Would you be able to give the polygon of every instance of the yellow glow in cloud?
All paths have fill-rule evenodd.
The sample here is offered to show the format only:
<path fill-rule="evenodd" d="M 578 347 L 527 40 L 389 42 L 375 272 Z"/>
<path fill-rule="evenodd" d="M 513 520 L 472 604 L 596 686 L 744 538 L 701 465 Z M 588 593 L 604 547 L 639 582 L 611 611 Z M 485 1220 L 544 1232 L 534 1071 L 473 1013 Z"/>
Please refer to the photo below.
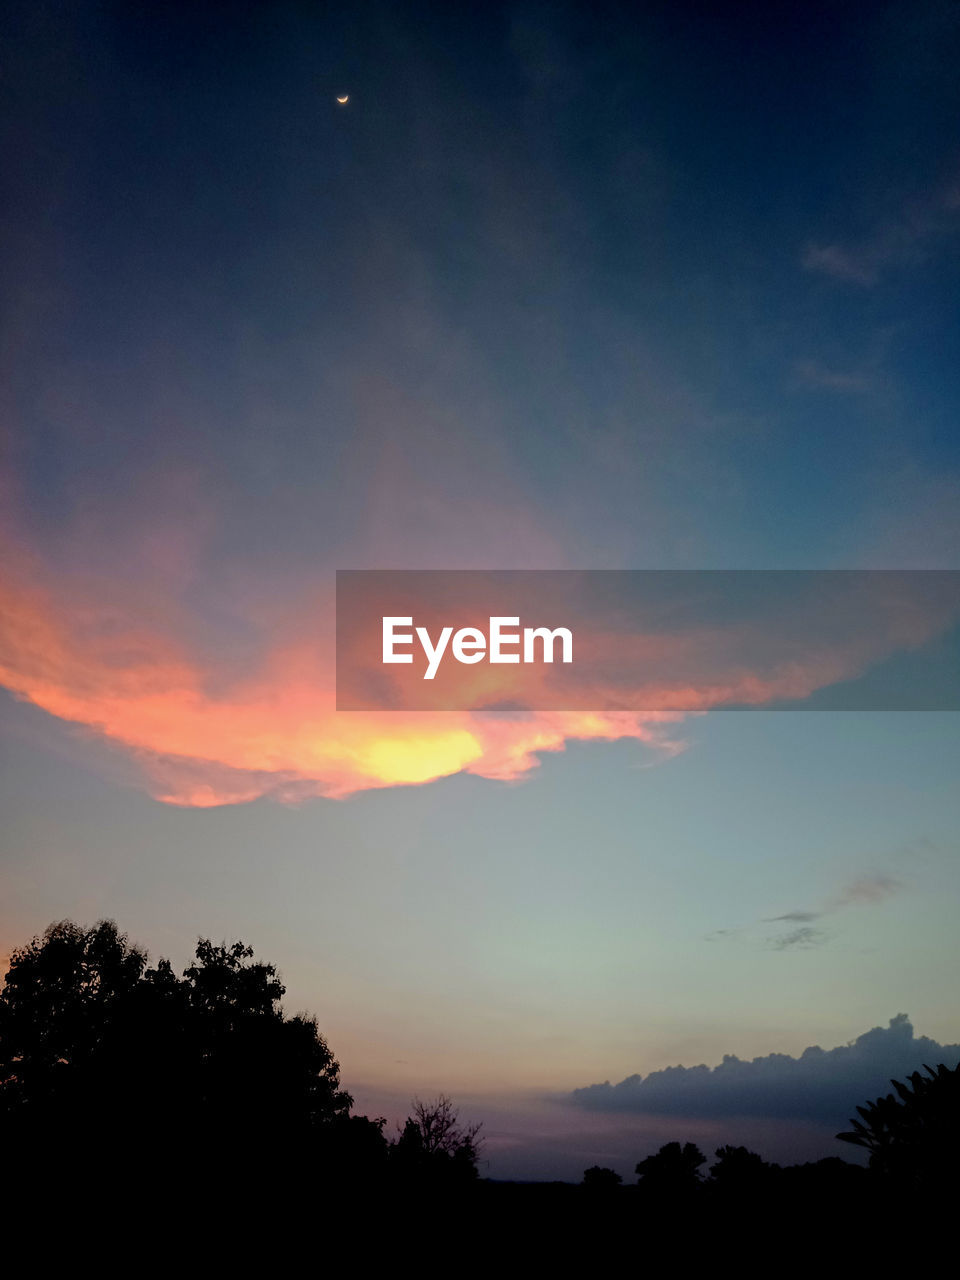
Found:
<path fill-rule="evenodd" d="M 682 678 L 662 690 L 662 704 L 680 711 L 543 711 L 518 714 L 459 711 L 335 711 L 330 615 L 317 606 L 267 631 L 273 638 L 260 659 L 228 662 L 221 648 L 204 661 L 183 637 L 197 621 L 136 586 L 51 579 L 41 566 L 10 556 L 0 586 L 0 683 L 17 697 L 126 749 L 145 772 L 153 796 L 167 803 L 197 807 L 246 802 L 268 795 L 290 802 L 311 796 L 344 797 L 364 789 L 422 784 L 463 771 L 489 779 L 516 780 L 537 766 L 541 753 L 563 750 L 567 741 L 634 739 L 667 756 L 682 748 L 670 731 L 684 716 L 724 705 L 761 705 L 777 698 L 797 698 L 856 673 L 892 645 L 915 644 L 941 626 L 944 618 L 908 598 L 893 597 L 885 635 L 860 627 L 840 645 L 803 646 L 762 673 L 713 660 L 728 651 L 729 633 L 706 630 L 643 638 L 599 634 L 587 638 L 588 649 L 617 669 L 627 669 L 639 643 L 656 656 L 658 646 L 687 647 L 691 659 Z M 475 679 L 482 688 L 495 676 L 477 667 Z M 490 692 L 511 693 L 508 676 Z M 612 701 L 604 688 L 598 689 L 598 701 Z"/>
<path fill-rule="evenodd" d="M 424 783 L 462 771 L 504 780 L 516 779 L 537 765 L 539 752 L 562 750 L 567 740 L 633 738 L 670 753 L 678 748 L 664 733 L 677 715 L 546 713 L 507 718 L 462 712 L 336 713 L 331 663 L 325 662 L 316 637 L 322 628 L 309 625 L 310 640 L 297 639 L 276 647 L 257 671 L 223 688 L 217 672 L 201 665 L 177 639 L 126 615 L 115 603 L 98 602 L 88 586 L 79 604 L 62 587 L 44 587 L 35 572 L 28 583 L 10 576 L 0 587 L 0 683 L 18 697 L 65 721 L 80 725 L 130 750 L 142 766 L 157 800 L 194 807 L 250 801 L 266 794 L 292 800 L 310 796 L 343 797 L 362 789 Z"/>

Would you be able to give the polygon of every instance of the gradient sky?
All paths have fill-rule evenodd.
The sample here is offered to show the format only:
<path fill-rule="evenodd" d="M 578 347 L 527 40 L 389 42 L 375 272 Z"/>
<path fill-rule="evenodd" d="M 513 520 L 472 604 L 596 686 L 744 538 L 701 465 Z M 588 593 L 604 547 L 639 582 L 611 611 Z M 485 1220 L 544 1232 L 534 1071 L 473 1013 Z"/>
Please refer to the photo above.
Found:
<path fill-rule="evenodd" d="M 960 716 L 949 713 L 724 712 L 678 720 L 538 717 L 520 726 L 439 713 L 400 718 L 332 711 L 332 593 L 335 568 L 960 568 L 960 85 L 960 9 L 944 2 L 776 6 L 737 4 L 31 4 L 14 1 L 2 13 L 3 326 L 0 443 L 2 810 L 1 951 L 58 919 L 111 917 L 152 952 L 185 963 L 198 935 L 244 939 L 283 971 L 290 1008 L 315 1011 L 361 1108 L 398 1116 L 412 1093 L 449 1092 L 487 1126 L 489 1173 L 576 1177 L 597 1152 L 623 1172 L 667 1138 L 746 1140 L 772 1156 L 831 1152 L 829 1125 L 585 1113 L 570 1090 L 661 1068 L 840 1045 L 901 1013 L 945 1046 L 960 1040 L 956 997 Z"/>

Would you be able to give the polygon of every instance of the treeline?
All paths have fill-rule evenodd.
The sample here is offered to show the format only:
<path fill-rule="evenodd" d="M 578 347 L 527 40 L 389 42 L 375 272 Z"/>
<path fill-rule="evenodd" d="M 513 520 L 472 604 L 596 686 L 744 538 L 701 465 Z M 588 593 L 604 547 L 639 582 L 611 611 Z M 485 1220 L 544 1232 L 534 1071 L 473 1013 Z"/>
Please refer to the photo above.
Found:
<path fill-rule="evenodd" d="M 585 1171 L 581 1186 L 492 1184 L 479 1178 L 480 1125 L 462 1125 L 451 1100 L 416 1101 L 400 1133 L 387 1135 L 385 1120 L 352 1113 L 353 1099 L 340 1085 L 339 1066 L 313 1018 L 283 1013 L 284 989 L 273 966 L 256 960 L 250 947 L 199 941 L 194 961 L 178 975 L 166 959 L 155 964 L 108 920 L 87 929 L 63 920 L 13 952 L 0 996 L 0 1145 L 5 1163 L 46 1193 L 74 1191 L 80 1165 L 85 1181 L 135 1189 L 142 1196 L 188 1173 L 209 1198 L 222 1200 L 251 1179 L 268 1178 L 273 1189 L 304 1200 L 334 1191 L 365 1200 L 378 1195 L 469 1193 L 478 1203 L 535 1210 L 536 1204 L 561 1204 L 585 1215 L 631 1214 L 642 1204 L 653 1218 L 752 1208 L 859 1203 L 885 1196 L 956 1189 L 960 1130 L 960 1069 L 930 1068 L 894 1085 L 895 1092 L 859 1107 L 851 1130 L 837 1136 L 870 1152 L 868 1168 L 833 1158 L 785 1169 L 740 1146 L 719 1147 L 712 1164 L 695 1144 L 668 1143 L 636 1165 L 636 1182 L 625 1186 L 616 1171 L 595 1166 Z"/>
<path fill-rule="evenodd" d="M 50 1152 L 81 1153 L 86 1177 L 112 1178 L 131 1164 L 155 1181 L 183 1168 L 259 1169 L 290 1186 L 374 1187 L 389 1184 L 457 1187 L 476 1181 L 479 1126 L 462 1126 L 450 1099 L 416 1102 L 400 1134 L 388 1138 L 385 1119 L 352 1114 L 352 1096 L 341 1088 L 338 1063 L 312 1017 L 285 1015 L 281 1003 L 285 990 L 273 966 L 256 960 L 250 947 L 199 941 L 193 962 L 179 976 L 163 958 L 155 965 L 108 920 L 87 929 L 63 920 L 12 953 L 0 998 L 0 1150 L 21 1169 L 30 1167 L 41 1181 L 71 1182 L 70 1164 Z"/>

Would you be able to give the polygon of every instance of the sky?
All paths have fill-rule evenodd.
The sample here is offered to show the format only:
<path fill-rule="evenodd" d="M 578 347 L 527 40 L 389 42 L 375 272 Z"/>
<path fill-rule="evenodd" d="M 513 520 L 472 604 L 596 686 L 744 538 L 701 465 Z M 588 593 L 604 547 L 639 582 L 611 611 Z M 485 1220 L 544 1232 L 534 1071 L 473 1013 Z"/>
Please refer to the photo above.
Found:
<path fill-rule="evenodd" d="M 959 716 L 951 712 L 722 711 L 688 716 L 338 712 L 334 704 L 333 593 L 335 569 L 960 569 L 960 127 L 960 9 L 944 0 L 837 5 L 667 4 L 28 4 L 13 0 L 1 17 L 3 303 L 0 354 L 0 952 L 58 920 L 112 918 L 152 953 L 185 965 L 198 936 L 244 940 L 282 971 L 289 1009 L 315 1012 L 361 1110 L 401 1118 L 412 1097 L 447 1093 L 484 1126 L 490 1176 L 579 1177 L 586 1163 L 610 1163 L 625 1175 L 664 1140 L 744 1141 L 778 1160 L 847 1154 L 832 1137 L 854 1107 L 929 1048 L 957 1049 Z M 723 1082 L 651 1073 L 838 1048 L 856 1043 L 858 1057 L 828 1056 L 818 1106 L 796 1111 L 798 1066 L 758 1067 L 733 1105 Z"/>

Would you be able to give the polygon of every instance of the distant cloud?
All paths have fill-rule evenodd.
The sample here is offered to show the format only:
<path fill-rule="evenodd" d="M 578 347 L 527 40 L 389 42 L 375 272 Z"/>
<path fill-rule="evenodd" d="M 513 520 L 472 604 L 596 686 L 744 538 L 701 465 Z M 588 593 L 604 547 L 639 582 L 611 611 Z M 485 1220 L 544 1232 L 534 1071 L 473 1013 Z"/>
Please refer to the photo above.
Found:
<path fill-rule="evenodd" d="M 945 1045 L 923 1036 L 917 1037 L 906 1013 L 892 1018 L 887 1028 L 875 1027 L 848 1044 L 825 1050 L 817 1046 L 808 1047 L 797 1058 L 777 1053 L 747 1061 L 727 1054 L 718 1066 L 670 1067 L 645 1076 L 631 1075 L 614 1086 L 607 1082 L 573 1090 L 572 1103 L 585 1109 L 612 1112 L 663 1114 L 717 1118 L 734 1115 L 803 1119 L 842 1126 L 857 1106 L 876 1096 L 890 1092 L 890 1081 L 920 1069 L 924 1063 L 956 1065 L 960 1060 L 960 1044 Z"/>
<path fill-rule="evenodd" d="M 869 905 L 883 901 L 903 890 L 905 886 L 902 881 L 886 874 L 878 873 L 856 879 L 840 890 L 831 901 L 830 905 L 826 910 L 837 910 L 854 905 Z"/>
<path fill-rule="evenodd" d="M 802 259 L 802 265 L 805 270 L 817 272 L 831 276 L 837 279 L 849 281 L 866 286 L 872 285 L 877 279 L 877 270 L 863 255 L 848 251 L 835 244 L 829 244 L 820 246 L 811 244 L 805 249 Z"/>
<path fill-rule="evenodd" d="M 800 259 L 803 269 L 864 287 L 870 287 L 877 283 L 886 268 L 922 261 L 930 254 L 937 240 L 960 229 L 960 179 L 953 177 L 945 184 L 940 186 L 930 194 L 905 203 L 899 215 L 878 226 L 873 232 L 858 243 L 842 245 L 835 242 L 807 244 Z"/>
<path fill-rule="evenodd" d="M 803 926 L 783 934 L 771 941 L 772 948 L 777 950 L 798 949 L 809 949 L 820 945 L 828 939 L 824 931 L 807 926 Z"/>
<path fill-rule="evenodd" d="M 843 886 L 826 900 L 820 908 L 793 909 L 771 917 L 766 917 L 752 925 L 718 929 L 707 935 L 708 942 L 734 938 L 753 942 L 767 949 L 776 951 L 813 949 L 829 941 L 831 935 L 825 930 L 812 927 L 814 923 L 852 907 L 875 905 L 904 890 L 906 886 L 903 881 L 884 873 L 876 872 L 859 877 Z M 797 926 L 772 933 L 764 927 L 771 925 Z"/>
<path fill-rule="evenodd" d="M 799 383 L 804 387 L 844 393 L 862 394 L 875 390 L 875 380 L 865 373 L 856 371 L 839 371 L 828 368 L 814 360 L 801 360 L 795 366 L 795 372 Z"/>

